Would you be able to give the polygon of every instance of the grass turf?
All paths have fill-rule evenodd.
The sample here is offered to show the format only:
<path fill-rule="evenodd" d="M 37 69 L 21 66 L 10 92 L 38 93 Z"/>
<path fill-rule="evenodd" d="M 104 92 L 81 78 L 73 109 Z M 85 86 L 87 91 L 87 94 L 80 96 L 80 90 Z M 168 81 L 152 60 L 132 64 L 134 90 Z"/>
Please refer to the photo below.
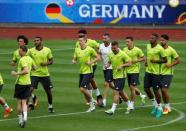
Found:
<path fill-rule="evenodd" d="M 138 129 L 142 131 L 149 131 L 147 130 L 155 131 L 159 130 L 164 131 L 166 130 L 173 131 L 177 130 L 184 131 L 186 127 L 186 119 L 182 118 L 186 112 L 186 103 L 181 103 L 186 101 L 186 90 L 184 81 L 186 80 L 185 74 L 186 72 L 186 53 L 185 55 L 186 46 L 185 42 L 171 42 L 170 45 L 176 49 L 181 58 L 181 64 L 175 67 L 175 75 L 170 90 L 170 99 L 172 103 L 179 103 L 177 104 L 172 104 L 173 110 L 170 114 L 157 119 L 150 114 L 151 110 L 150 106 L 140 107 L 140 98 L 137 98 L 136 105 L 136 109 L 131 115 L 125 115 L 124 113 L 126 105 L 122 104 L 118 106 L 119 110 L 112 116 L 107 116 L 103 111 L 111 107 L 113 95 L 110 89 L 107 106 L 105 109 L 97 107 L 96 111 L 92 113 L 84 113 L 89 107 L 85 105 L 85 101 L 78 88 L 78 65 L 72 65 L 71 62 L 75 45 L 75 41 L 48 40 L 43 42 L 45 46 L 49 47 L 53 50 L 54 60 L 54 64 L 49 67 L 53 84 L 54 84 L 53 92 L 55 113 L 53 114 L 49 114 L 47 100 L 45 93 L 41 86 L 34 92 L 39 97 L 39 104 L 37 109 L 28 113 L 28 121 L 26 127 L 26 131 L 52 131 L 90 131 L 118 131 L 132 129 L 130 130 Z M 12 56 L 12 52 L 17 49 L 17 43 L 13 40 L 0 40 L 0 70 L 5 82 L 4 88 L 0 95 L 5 97 L 10 106 L 14 108 L 14 111 L 7 120 L 0 117 L 0 130 L 13 131 L 19 130 L 16 112 L 16 100 L 13 98 L 15 78 L 10 75 L 11 70 L 15 70 L 15 67 L 11 67 L 10 63 Z M 103 75 L 100 61 L 96 73 L 96 79 L 101 92 L 103 92 Z M 145 46 L 148 41 L 135 41 L 136 45 L 145 51 Z M 139 87 L 143 92 L 143 84 L 144 68 L 142 68 L 140 76 L 141 85 Z M 124 90 L 129 94 L 127 83 Z M 151 105 L 151 103 L 147 98 L 146 105 Z M 0 109 L 0 114 L 3 114 L 3 108 Z M 29 47 L 33 47 L 33 43 L 29 43 Z M 123 41 L 120 41 L 122 47 L 124 47 Z M 156 127 L 147 127 L 153 125 Z"/>

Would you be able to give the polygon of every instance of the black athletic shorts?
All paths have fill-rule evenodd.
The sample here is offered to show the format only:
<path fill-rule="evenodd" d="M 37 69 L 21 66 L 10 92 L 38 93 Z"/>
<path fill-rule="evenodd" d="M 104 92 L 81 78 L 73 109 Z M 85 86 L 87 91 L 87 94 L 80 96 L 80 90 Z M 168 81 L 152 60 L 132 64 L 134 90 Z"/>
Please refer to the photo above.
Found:
<path fill-rule="evenodd" d="M 132 84 L 132 86 L 136 86 L 140 84 L 139 79 L 139 73 L 127 73 L 127 79 L 129 88 Z"/>
<path fill-rule="evenodd" d="M 173 75 L 161 75 L 161 88 L 169 88 L 172 81 Z"/>
<path fill-rule="evenodd" d="M 53 88 L 53 86 L 49 76 L 44 77 L 32 76 L 31 77 L 31 87 L 34 87 L 34 89 L 37 89 L 38 85 L 39 81 L 45 89 L 49 89 Z"/>
<path fill-rule="evenodd" d="M 92 78 L 94 78 L 96 69 L 97 69 L 97 65 L 93 65 L 92 68 L 93 69 Z"/>
<path fill-rule="evenodd" d="M 79 79 L 79 87 L 84 87 L 82 88 L 89 89 L 90 88 L 90 84 L 89 86 L 90 82 L 90 81 L 92 77 L 92 73 L 87 73 L 89 74 L 80 74 Z"/>
<path fill-rule="evenodd" d="M 114 83 L 114 89 L 120 92 L 121 91 L 122 91 L 125 85 L 125 78 L 119 78 L 117 79 L 113 79 Z"/>
<path fill-rule="evenodd" d="M 3 88 L 3 84 L 1 84 L 0 87 L 0 94 Z"/>
<path fill-rule="evenodd" d="M 154 74 L 145 72 L 144 83 L 144 88 L 148 88 L 153 87 L 155 89 L 159 89 L 161 86 L 161 76 L 160 75 L 156 75 Z"/>
<path fill-rule="evenodd" d="M 112 82 L 113 80 L 113 76 L 112 69 L 106 69 L 108 70 L 103 70 L 105 82 Z"/>
<path fill-rule="evenodd" d="M 31 90 L 30 92 L 31 85 L 22 85 L 16 84 L 15 87 L 14 98 L 23 99 L 28 99 L 26 98 L 30 97 L 31 94 Z"/>

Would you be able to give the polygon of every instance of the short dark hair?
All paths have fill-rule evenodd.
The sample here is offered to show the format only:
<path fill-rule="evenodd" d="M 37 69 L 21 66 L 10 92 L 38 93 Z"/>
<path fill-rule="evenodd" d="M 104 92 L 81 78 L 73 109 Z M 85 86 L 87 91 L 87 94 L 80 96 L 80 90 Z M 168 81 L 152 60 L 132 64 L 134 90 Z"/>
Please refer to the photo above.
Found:
<path fill-rule="evenodd" d="M 128 36 L 124 38 L 126 39 L 130 39 L 132 42 L 134 40 L 132 36 Z"/>
<path fill-rule="evenodd" d="M 20 40 L 18 39 L 23 39 L 25 44 L 27 45 L 28 43 L 29 42 L 27 37 L 23 35 L 19 35 L 17 38 L 17 42 Z"/>
<path fill-rule="evenodd" d="M 106 32 L 102 35 L 104 36 L 106 36 L 110 37 L 110 34 Z"/>
<path fill-rule="evenodd" d="M 82 33 L 83 34 L 87 34 L 87 31 L 84 29 L 80 29 L 78 32 L 78 34 Z"/>
<path fill-rule="evenodd" d="M 163 34 L 160 36 L 166 40 L 169 40 L 169 36 L 166 34 Z"/>
<path fill-rule="evenodd" d="M 151 35 L 156 37 L 158 40 L 159 36 L 159 35 L 155 33 L 152 33 Z"/>
<path fill-rule="evenodd" d="M 21 51 L 27 52 L 28 50 L 27 46 L 22 46 L 19 48 L 23 50 Z"/>
<path fill-rule="evenodd" d="M 118 45 L 117 46 L 120 44 L 116 41 L 112 41 L 112 46 Z"/>
<path fill-rule="evenodd" d="M 38 38 L 42 41 L 43 40 L 41 36 L 35 36 L 35 38 Z"/>
<path fill-rule="evenodd" d="M 77 37 L 79 38 L 85 38 L 85 36 L 81 35 L 79 36 Z"/>

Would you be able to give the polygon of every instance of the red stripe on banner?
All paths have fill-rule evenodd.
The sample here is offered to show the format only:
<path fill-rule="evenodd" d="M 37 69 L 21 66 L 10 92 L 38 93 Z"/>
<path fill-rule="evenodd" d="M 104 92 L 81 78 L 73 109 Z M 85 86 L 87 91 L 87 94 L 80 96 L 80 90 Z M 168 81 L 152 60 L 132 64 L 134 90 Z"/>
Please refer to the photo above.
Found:
<path fill-rule="evenodd" d="M 46 13 L 60 13 L 60 8 L 46 8 Z"/>

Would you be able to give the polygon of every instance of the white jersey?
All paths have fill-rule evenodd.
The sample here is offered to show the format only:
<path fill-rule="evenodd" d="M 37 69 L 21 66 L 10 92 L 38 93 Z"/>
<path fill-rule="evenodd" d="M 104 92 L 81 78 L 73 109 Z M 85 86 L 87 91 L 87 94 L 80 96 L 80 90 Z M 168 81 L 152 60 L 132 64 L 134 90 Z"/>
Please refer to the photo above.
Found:
<path fill-rule="evenodd" d="M 101 57 L 103 61 L 103 70 L 107 70 L 104 68 L 104 65 L 108 64 L 108 59 L 109 61 L 108 57 L 108 53 L 109 55 L 112 51 L 111 48 L 111 44 L 108 46 L 106 48 L 103 42 L 101 45 L 100 43 L 99 52 L 101 55 Z M 112 69 L 112 66 L 108 67 L 110 68 L 106 68 L 108 69 Z"/>

